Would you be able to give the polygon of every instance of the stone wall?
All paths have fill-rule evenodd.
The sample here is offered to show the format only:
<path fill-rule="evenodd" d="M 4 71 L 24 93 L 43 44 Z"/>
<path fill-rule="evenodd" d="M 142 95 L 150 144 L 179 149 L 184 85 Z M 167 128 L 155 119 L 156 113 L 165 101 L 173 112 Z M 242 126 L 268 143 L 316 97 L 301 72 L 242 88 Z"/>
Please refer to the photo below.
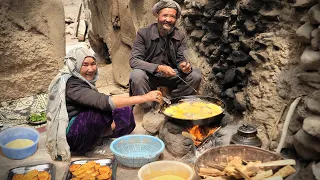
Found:
<path fill-rule="evenodd" d="M 293 122 L 290 128 L 291 134 L 294 135 L 293 144 L 299 155 L 307 160 L 320 160 L 320 70 L 320 5 L 318 1 L 306 1 L 298 0 L 293 6 L 297 9 L 301 9 L 305 11 L 305 15 L 301 20 L 302 25 L 296 30 L 297 38 L 306 46 L 300 58 L 299 65 L 300 71 L 295 75 L 298 79 L 300 84 L 313 89 L 308 93 L 303 94 L 302 102 L 298 108 L 297 116 L 293 120 Z"/>
<path fill-rule="evenodd" d="M 53 77 L 56 75 L 59 68 L 58 66 L 63 64 L 63 58 L 65 54 L 64 23 L 64 13 L 63 4 L 58 0 L 38 0 L 32 1 L 2 0 L 0 8 L 0 53 L 2 62 L 0 68 L 0 85 L 0 102 L 11 100 L 36 94 L 46 92 Z"/>

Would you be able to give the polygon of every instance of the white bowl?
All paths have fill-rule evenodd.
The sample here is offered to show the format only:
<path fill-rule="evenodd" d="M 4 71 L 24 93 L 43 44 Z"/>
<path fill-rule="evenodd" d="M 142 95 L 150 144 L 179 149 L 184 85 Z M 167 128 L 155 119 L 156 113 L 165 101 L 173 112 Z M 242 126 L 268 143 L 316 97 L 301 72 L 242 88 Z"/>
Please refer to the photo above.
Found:
<path fill-rule="evenodd" d="M 138 172 L 138 176 L 139 180 L 150 180 L 150 179 L 164 175 L 173 175 L 178 176 L 186 180 L 192 180 L 195 174 L 193 169 L 188 165 L 184 163 L 175 161 L 157 161 L 145 165 L 140 168 Z"/>

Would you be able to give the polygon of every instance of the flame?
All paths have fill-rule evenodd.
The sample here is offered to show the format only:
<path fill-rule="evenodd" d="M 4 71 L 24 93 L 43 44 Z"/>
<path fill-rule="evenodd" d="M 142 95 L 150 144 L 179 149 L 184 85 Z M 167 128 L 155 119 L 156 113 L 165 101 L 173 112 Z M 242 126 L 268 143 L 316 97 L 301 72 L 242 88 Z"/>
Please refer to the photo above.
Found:
<path fill-rule="evenodd" d="M 188 131 L 191 135 L 195 137 L 196 138 L 192 138 L 192 141 L 193 139 L 195 145 L 198 146 L 202 143 L 202 141 L 206 139 L 208 137 L 214 133 L 218 130 L 220 129 L 220 127 L 216 127 L 210 128 L 205 129 L 205 127 L 201 127 L 198 125 L 196 125 L 188 129 Z"/>

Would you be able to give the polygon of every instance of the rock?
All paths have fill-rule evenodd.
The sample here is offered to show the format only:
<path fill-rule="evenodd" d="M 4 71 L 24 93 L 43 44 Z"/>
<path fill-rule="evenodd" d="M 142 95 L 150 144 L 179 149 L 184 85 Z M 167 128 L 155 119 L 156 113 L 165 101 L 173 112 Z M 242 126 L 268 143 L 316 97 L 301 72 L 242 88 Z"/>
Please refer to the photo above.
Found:
<path fill-rule="evenodd" d="M 307 22 L 301 26 L 296 30 L 296 34 L 300 41 L 304 43 L 310 43 L 311 39 L 311 32 L 316 28 L 314 27 L 308 22 Z"/>
<path fill-rule="evenodd" d="M 241 111 L 245 111 L 246 109 L 246 104 L 247 104 L 244 92 L 239 92 L 235 94 L 235 99 L 233 101 L 234 106 L 236 110 Z"/>
<path fill-rule="evenodd" d="M 318 5 L 315 5 L 309 9 L 308 14 L 310 23 L 312 24 L 319 25 L 320 23 L 320 4 L 316 4 Z"/>
<path fill-rule="evenodd" d="M 65 23 L 68 24 L 74 23 L 74 21 L 72 17 L 68 16 L 66 16 L 65 19 Z"/>
<path fill-rule="evenodd" d="M 78 30 L 77 28 L 77 33 L 78 41 L 85 41 L 85 39 L 87 31 L 87 24 L 85 20 L 80 20 L 79 23 Z"/>
<path fill-rule="evenodd" d="M 244 24 L 244 26 L 245 30 L 249 33 L 253 33 L 256 29 L 255 23 L 250 20 L 246 20 Z"/>
<path fill-rule="evenodd" d="M 228 16 L 225 9 L 221 9 L 223 10 L 218 10 L 215 14 L 213 18 L 216 19 L 221 20 L 225 20 L 229 17 Z"/>
<path fill-rule="evenodd" d="M 312 36 L 311 42 L 311 46 L 313 50 L 318 51 L 320 50 L 320 28 L 317 28 L 311 32 L 311 38 Z"/>
<path fill-rule="evenodd" d="M 228 88 L 225 92 L 226 96 L 232 99 L 235 98 L 235 95 L 232 89 L 233 88 Z"/>
<path fill-rule="evenodd" d="M 306 82 L 308 83 L 305 83 L 311 87 L 315 88 L 316 89 L 320 89 L 320 84 L 316 83 Z"/>
<path fill-rule="evenodd" d="M 263 3 L 261 1 L 257 0 L 241 0 L 241 2 L 240 7 L 245 10 L 253 12 L 258 13 L 261 8 L 262 6 L 263 8 Z"/>
<path fill-rule="evenodd" d="M 291 177 L 287 179 L 303 180 L 317 180 L 314 175 L 312 171 L 312 162 L 310 163 L 306 166 L 305 167 L 301 167 L 301 168 L 296 175 L 292 178 Z"/>
<path fill-rule="evenodd" d="M 320 116 L 311 116 L 304 119 L 303 124 L 303 130 L 307 132 L 309 134 L 316 137 L 320 138 Z"/>
<path fill-rule="evenodd" d="M 228 56 L 227 61 L 231 61 L 240 66 L 242 65 L 246 65 L 250 60 L 249 54 L 248 56 L 246 53 L 245 53 L 241 51 L 234 51 Z"/>
<path fill-rule="evenodd" d="M 300 61 L 300 65 L 302 69 L 307 71 L 309 70 L 313 70 L 317 71 L 320 67 L 320 51 L 315 51 L 310 48 L 312 47 L 306 47 L 302 55 L 301 56 Z"/>
<path fill-rule="evenodd" d="M 295 4 L 291 5 L 294 7 L 299 8 L 305 8 L 310 7 L 316 4 L 317 2 L 317 0 L 296 0 Z"/>
<path fill-rule="evenodd" d="M 143 116 L 143 120 L 142 125 L 146 131 L 153 134 L 157 133 L 160 127 L 163 123 L 165 121 L 165 117 L 164 115 L 159 113 L 155 111 L 150 111 Z"/>
<path fill-rule="evenodd" d="M 293 134 L 297 133 L 302 127 L 303 123 L 302 125 L 302 121 L 299 121 L 299 117 L 292 117 L 292 120 L 290 121 L 289 128 L 290 132 Z"/>
<path fill-rule="evenodd" d="M 315 137 L 309 135 L 302 130 L 304 129 L 301 129 L 294 137 L 294 141 L 293 143 L 296 150 L 299 155 L 306 160 L 320 160 L 320 153 L 318 152 L 314 149 L 316 147 L 310 147 L 316 145 L 311 143 L 318 143 L 316 142 L 317 140 L 319 144 L 319 139 L 314 139 Z"/>
<path fill-rule="evenodd" d="M 305 147 L 309 149 L 313 150 L 320 154 L 320 139 L 307 133 L 302 129 L 301 129 L 295 134 L 294 138 Z M 320 160 L 320 156 L 319 156 L 316 158 Z"/>
<path fill-rule="evenodd" d="M 223 24 L 218 21 L 214 20 L 211 20 L 206 23 L 208 24 L 206 24 L 211 31 L 222 31 L 223 29 Z"/>
<path fill-rule="evenodd" d="M 203 30 L 196 30 L 192 31 L 192 33 L 190 35 L 190 37 L 197 39 L 201 39 L 205 34 L 205 31 Z"/>
<path fill-rule="evenodd" d="M 189 154 L 190 153 L 194 153 L 193 148 L 194 148 L 193 141 L 189 138 L 185 137 L 181 134 L 182 130 L 182 129 L 178 132 L 176 134 L 170 132 L 170 128 L 172 128 L 172 126 L 176 126 L 169 122 L 167 122 L 160 128 L 159 133 L 159 138 L 164 141 L 164 142 L 166 145 L 166 149 L 173 155 L 179 157 L 183 157 Z M 181 128 L 176 127 L 173 129 L 179 129 Z"/>
<path fill-rule="evenodd" d="M 318 37 L 319 39 L 320 35 L 320 28 L 318 28 L 314 29 L 311 33 L 311 37 L 313 38 Z"/>
<path fill-rule="evenodd" d="M 232 68 L 228 70 L 225 74 L 224 79 L 224 83 L 227 85 L 233 85 L 235 83 L 236 79 L 236 69 L 234 68 Z"/>
<path fill-rule="evenodd" d="M 304 100 L 305 105 L 306 105 L 309 110 L 316 114 L 320 114 L 320 90 L 313 92 L 312 94 L 307 96 Z"/>
<path fill-rule="evenodd" d="M 302 81 L 307 82 L 320 83 L 320 73 L 316 72 L 302 72 L 304 73 L 299 73 L 295 76 Z"/>
<path fill-rule="evenodd" d="M 270 17 L 276 17 L 280 15 L 281 10 L 277 9 L 270 9 L 272 10 L 266 9 L 261 9 L 259 12 L 259 14 L 263 15 L 261 16 Z"/>
<path fill-rule="evenodd" d="M 317 163 L 315 162 L 310 163 L 313 165 L 311 165 L 312 167 L 313 174 L 317 180 L 319 180 L 320 178 L 320 162 Z"/>
<path fill-rule="evenodd" d="M 258 52 L 254 51 L 250 51 L 249 54 L 252 58 L 254 60 L 258 63 L 261 64 L 259 63 L 265 62 L 269 60 L 269 54 L 268 56 L 267 52 L 263 51 Z"/>

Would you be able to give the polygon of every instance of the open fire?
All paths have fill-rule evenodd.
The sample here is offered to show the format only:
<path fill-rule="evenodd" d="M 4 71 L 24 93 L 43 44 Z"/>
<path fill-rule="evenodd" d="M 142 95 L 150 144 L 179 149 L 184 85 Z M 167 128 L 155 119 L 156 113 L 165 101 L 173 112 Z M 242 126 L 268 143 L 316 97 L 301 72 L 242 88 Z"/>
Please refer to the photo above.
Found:
<path fill-rule="evenodd" d="M 196 147 L 199 147 L 206 142 L 206 140 L 221 128 L 220 126 L 216 127 L 204 126 L 196 125 L 190 128 L 187 128 L 188 133 L 187 131 L 182 132 L 183 135 L 192 139 Z"/>

